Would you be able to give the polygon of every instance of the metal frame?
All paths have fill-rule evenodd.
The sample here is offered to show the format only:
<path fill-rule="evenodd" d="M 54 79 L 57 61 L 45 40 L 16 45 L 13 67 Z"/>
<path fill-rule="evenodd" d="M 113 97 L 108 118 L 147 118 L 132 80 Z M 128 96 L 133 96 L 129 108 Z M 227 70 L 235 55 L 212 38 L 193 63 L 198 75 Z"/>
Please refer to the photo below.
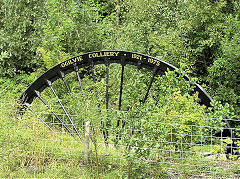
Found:
<path fill-rule="evenodd" d="M 81 82 L 78 71 L 81 68 L 90 67 L 93 77 L 94 82 L 95 78 L 93 67 L 94 69 L 94 65 L 105 64 L 107 70 L 110 63 L 117 63 L 122 65 L 122 72 L 120 89 L 119 108 L 121 110 L 121 101 L 122 87 L 124 68 L 125 65 L 128 64 L 137 66 L 139 68 L 145 68 L 149 70 L 153 71 L 153 77 L 150 82 L 147 92 L 143 100 L 143 102 L 147 100 L 148 93 L 151 87 L 152 82 L 155 75 L 159 74 L 163 74 L 168 70 L 177 70 L 177 68 L 172 65 L 168 63 L 153 57 L 144 54 L 122 51 L 95 51 L 97 52 L 92 52 L 77 56 L 64 61 L 47 71 L 32 84 L 28 88 L 21 97 L 21 102 L 22 104 L 26 103 L 31 104 L 36 97 L 39 97 L 39 95 L 45 88 L 50 87 L 52 83 L 56 80 L 60 78 L 62 79 L 69 93 L 70 93 L 70 90 L 65 79 L 65 75 L 71 72 L 75 71 L 81 87 L 82 88 Z M 209 94 L 199 85 L 195 82 L 195 92 L 199 92 L 199 99 L 198 103 L 203 104 L 208 107 L 210 107 L 211 98 Z M 189 80 L 189 76 L 184 76 L 185 80 Z M 108 107 L 108 104 L 105 105 Z"/>
<path fill-rule="evenodd" d="M 83 88 L 80 77 L 79 73 L 79 69 L 82 68 L 89 67 L 91 72 L 94 83 L 96 82 L 96 78 L 94 72 L 94 66 L 100 64 L 105 64 L 106 68 L 106 110 L 110 109 L 109 108 L 109 97 L 108 93 L 109 87 L 109 65 L 112 63 L 116 63 L 121 64 L 122 68 L 121 73 L 121 78 L 119 94 L 119 104 L 118 109 L 121 110 L 122 102 L 122 98 L 124 75 L 124 69 L 126 64 L 133 65 L 137 67 L 138 69 L 145 68 L 152 71 L 152 76 L 149 82 L 149 84 L 143 99 L 140 101 L 143 103 L 147 100 L 149 92 L 154 81 L 154 76 L 164 74 L 168 70 L 177 70 L 177 68 L 172 65 L 168 63 L 153 57 L 139 53 L 122 51 L 96 51 L 77 56 L 64 61 L 50 69 L 41 76 L 30 85 L 20 98 L 21 110 L 21 114 L 24 114 L 24 111 L 28 108 L 32 113 L 36 115 L 32 108 L 30 107 L 35 98 L 39 98 L 47 107 L 56 118 L 69 133 L 73 136 L 75 135 L 64 123 L 55 112 L 51 110 L 46 101 L 41 97 L 41 93 L 45 88 L 49 87 L 54 95 L 57 99 L 59 104 L 67 117 L 73 128 L 76 133 L 81 141 L 84 141 L 77 129 L 72 120 L 70 116 L 61 102 L 58 96 L 52 86 L 52 83 L 58 79 L 62 79 L 64 83 L 69 94 L 71 94 L 70 89 L 65 79 L 65 75 L 72 72 L 75 72 L 80 86 L 82 91 Z M 198 92 L 199 99 L 197 102 L 206 106 L 210 108 L 211 97 L 201 86 L 194 82 L 194 92 Z M 230 126 L 228 120 L 223 120 L 226 124 L 226 129 L 230 137 L 233 137 L 233 133 Z M 105 141 L 107 141 L 108 135 L 108 131 L 103 131 Z M 185 75 L 184 79 L 189 81 L 189 77 Z M 43 122 L 44 122 L 39 116 L 37 117 Z M 102 127 L 104 127 L 105 123 L 102 123 Z M 47 127 L 52 130 L 48 125 Z M 156 100 L 156 105 L 158 102 Z M 46 123 L 43 124 L 47 125 Z M 119 126 L 119 120 L 118 123 Z"/>

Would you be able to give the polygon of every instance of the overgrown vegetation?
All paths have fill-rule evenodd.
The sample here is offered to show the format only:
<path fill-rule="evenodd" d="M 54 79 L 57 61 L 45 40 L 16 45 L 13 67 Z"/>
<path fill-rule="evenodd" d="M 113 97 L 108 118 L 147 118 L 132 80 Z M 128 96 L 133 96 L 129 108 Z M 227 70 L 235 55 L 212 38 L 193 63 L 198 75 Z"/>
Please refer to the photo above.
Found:
<path fill-rule="evenodd" d="M 91 178 L 96 177 L 101 178 L 128 177 L 135 178 L 170 177 L 198 175 L 197 171 L 210 172 L 211 176 L 228 175 L 237 176 L 238 163 L 231 164 L 233 168 L 229 171 L 216 170 L 214 175 L 211 171 L 215 164 L 214 160 L 209 160 L 208 169 L 201 168 L 205 161 L 203 151 L 220 154 L 225 153 L 226 145 L 219 140 L 210 142 L 202 137 L 208 136 L 219 130 L 224 126 L 221 116 L 225 114 L 230 115 L 228 108 L 215 105 L 215 113 L 209 111 L 203 106 L 196 103 L 197 95 L 193 96 L 189 95 L 193 81 L 185 81 L 183 77 L 186 73 L 177 76 L 176 73 L 170 71 L 164 75 L 157 78 L 150 92 L 149 97 L 144 105 L 138 101 L 144 97 L 146 87 L 151 73 L 145 70 L 138 72 L 136 68 L 127 65 L 125 76 L 129 78 L 124 83 L 126 89 L 123 95 L 122 111 L 118 111 L 118 95 L 117 91 L 120 81 L 118 74 L 120 65 L 112 64 L 110 68 L 110 89 L 109 102 L 111 106 L 110 110 L 105 110 L 105 75 L 105 69 L 104 65 L 96 66 L 96 85 L 88 74 L 82 80 L 83 90 L 82 92 L 74 74 L 69 74 L 67 78 L 72 94 L 68 96 L 61 80 L 55 81 L 54 87 L 62 100 L 79 131 L 81 136 L 85 136 L 83 123 L 91 121 L 91 134 L 90 151 L 88 155 L 88 164 L 84 163 L 84 144 L 77 137 L 73 138 L 51 114 L 53 109 L 69 127 L 70 123 L 60 107 L 57 100 L 48 88 L 41 94 L 51 107 L 51 111 L 37 98 L 32 105 L 32 109 L 54 130 L 54 134 L 35 116 L 28 110 L 23 117 L 16 115 L 15 97 L 20 96 L 22 88 L 26 88 L 27 84 L 32 81 L 32 77 L 22 75 L 11 81 L 2 81 L 1 85 L 5 94 L 1 102 L 1 156 L 2 160 L 0 173 L 1 177 L 58 177 L 62 178 L 73 177 Z M 158 105 L 155 105 L 156 89 L 162 93 Z M 176 163 L 180 160 L 187 165 L 183 168 L 178 165 L 170 165 L 169 160 Z M 24 79 L 21 86 L 16 87 L 17 82 Z M 108 139 L 104 138 L 103 131 L 108 134 Z M 200 141 L 205 146 L 196 146 Z M 194 161 L 195 167 L 190 166 Z M 120 125 L 116 127 L 119 120 Z M 15 91 L 12 90 L 15 86 Z"/>
<path fill-rule="evenodd" d="M 209 141 L 202 138 L 223 129 L 222 116 L 239 119 L 240 94 L 239 87 L 240 71 L 239 34 L 240 22 L 239 18 L 240 6 L 238 1 L 232 0 L 170 0 L 166 1 L 152 0 L 88 0 L 84 1 L 74 0 L 65 1 L 61 0 L 26 1 L 22 0 L 12 1 L 0 0 L 0 90 L 1 98 L 0 143 L 1 153 L 0 178 L 35 177 L 67 178 L 71 177 L 94 178 L 122 178 L 185 177 L 197 175 L 199 170 L 211 173 L 212 177 L 239 176 L 239 164 L 231 162 L 231 170 L 220 170 L 225 167 L 213 167 L 219 164 L 210 159 L 206 169 L 202 152 L 208 152 L 220 154 L 225 152 L 225 146 L 233 141 Z M 51 114 L 50 110 L 37 98 L 31 106 L 49 125 L 55 132 L 54 134 L 32 114 L 26 113 L 23 118 L 15 114 L 17 109 L 13 105 L 25 89 L 43 72 L 60 62 L 70 57 L 87 52 L 107 49 L 116 50 L 135 51 L 157 57 L 179 67 L 178 75 L 174 72 L 169 71 L 165 75 L 156 77 L 146 103 L 141 103 L 152 74 L 142 68 L 138 73 L 135 67 L 126 66 L 122 105 L 120 112 L 118 109 L 119 85 L 121 66 L 116 64 L 111 64 L 109 68 L 109 103 L 110 109 L 106 110 L 105 104 L 106 80 L 104 75 L 106 70 L 104 65 L 98 65 L 94 67 L 96 75 L 96 85 L 93 81 L 88 68 L 82 70 L 82 81 L 84 88 L 82 92 L 74 74 L 70 74 L 65 77 L 71 88 L 71 95 L 66 94 L 64 86 L 60 80 L 54 83 L 54 88 L 71 115 L 81 135 L 84 136 L 84 123 L 90 121 L 92 126 L 90 151 L 88 165 L 82 162 L 84 158 L 83 152 L 84 146 L 78 139 L 74 140 Z M 212 109 L 208 109 L 196 103 L 198 95 L 190 96 L 192 84 L 196 81 L 202 84 L 211 94 L 214 99 Z M 42 94 L 43 98 L 47 100 L 52 109 L 69 125 L 66 115 L 62 114 L 62 110 L 52 92 L 47 88 Z M 185 74 L 196 77 L 187 82 L 182 78 Z M 103 137 L 102 132 L 108 133 L 108 139 Z M 194 144 L 201 142 L 205 145 L 200 147 Z M 179 166 L 173 163 L 177 163 L 181 160 L 183 165 Z M 192 135 L 186 135 L 190 130 Z M 239 128 L 236 122 L 234 127 Z M 171 159 L 167 158 L 171 153 Z M 204 128 L 200 126 L 209 126 Z"/>
<path fill-rule="evenodd" d="M 222 0 L 218 1 L 206 0 L 173 0 L 163 1 L 153 0 L 149 1 L 143 0 L 95 0 L 79 1 L 75 0 L 65 1 L 60 0 L 28 1 L 26 2 L 22 0 L 14 1 L 1 0 L 0 5 L 0 35 L 1 43 L 0 47 L 1 55 L 0 61 L 1 65 L 1 76 L 8 76 L 9 77 L 22 72 L 28 73 L 40 68 L 47 69 L 59 62 L 69 57 L 86 52 L 107 49 L 111 50 L 113 49 L 138 52 L 161 58 L 166 61 L 178 66 L 185 64 L 190 71 L 192 76 L 198 77 L 200 83 L 205 83 L 208 90 L 212 95 L 216 99 L 234 106 L 236 117 L 239 115 L 239 80 L 240 76 L 239 71 L 240 66 L 239 55 L 239 2 L 235 0 Z"/>

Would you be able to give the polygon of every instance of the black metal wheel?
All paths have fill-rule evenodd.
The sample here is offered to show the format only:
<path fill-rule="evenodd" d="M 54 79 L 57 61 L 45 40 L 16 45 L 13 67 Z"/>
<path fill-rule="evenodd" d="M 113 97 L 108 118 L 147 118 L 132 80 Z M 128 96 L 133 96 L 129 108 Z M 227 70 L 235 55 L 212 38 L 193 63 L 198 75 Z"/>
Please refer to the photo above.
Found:
<path fill-rule="evenodd" d="M 57 124 L 65 128 L 67 132 L 73 136 L 78 136 L 79 140 L 83 140 L 83 135 L 79 130 L 78 124 L 84 120 L 81 119 L 89 117 L 87 114 L 92 115 L 93 111 L 84 111 L 84 106 L 90 105 L 86 99 L 95 99 L 95 112 L 112 109 L 122 111 L 127 109 L 131 99 L 127 97 L 129 93 L 128 80 L 134 79 L 131 70 L 139 71 L 135 74 L 142 75 L 142 80 L 136 87 L 141 95 L 135 96 L 133 103 L 138 102 L 142 104 L 144 103 L 151 97 L 156 105 L 158 102 L 158 92 L 154 91 L 155 77 L 162 75 L 168 70 L 177 70 L 177 68 L 165 62 L 153 57 L 137 53 L 121 51 L 100 51 L 98 52 L 92 52 L 77 56 L 62 62 L 46 72 L 30 85 L 20 98 L 20 104 L 22 105 L 21 114 L 23 114 L 28 109 L 52 131 L 54 131 L 53 124 Z M 198 103 L 203 104 L 208 107 L 210 106 L 211 98 L 200 85 L 195 83 L 194 92 L 198 92 L 199 98 Z M 34 102 L 38 107 L 41 103 L 46 111 L 50 112 L 47 117 L 43 117 L 39 112 L 34 110 Z M 108 134 L 108 130 L 103 130 L 105 141 L 107 141 Z M 102 129 L 108 123 L 101 121 Z M 188 76 L 184 76 L 184 80 L 189 80 Z M 111 81 L 113 75 L 116 80 Z M 112 95 L 113 93 L 118 94 L 117 96 Z M 80 117 L 84 112 L 85 116 Z M 120 125 L 119 120 L 116 125 Z M 51 124 L 48 121 L 53 120 Z M 95 88 L 98 84 L 98 89 Z"/>

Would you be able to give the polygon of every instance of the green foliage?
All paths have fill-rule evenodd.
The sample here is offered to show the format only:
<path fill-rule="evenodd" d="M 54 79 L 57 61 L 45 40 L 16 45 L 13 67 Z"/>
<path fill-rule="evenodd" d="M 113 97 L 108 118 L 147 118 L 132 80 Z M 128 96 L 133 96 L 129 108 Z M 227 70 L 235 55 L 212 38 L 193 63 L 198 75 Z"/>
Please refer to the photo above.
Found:
<path fill-rule="evenodd" d="M 206 108 L 196 103 L 197 95 L 193 96 L 187 94 L 192 91 L 193 81 L 185 81 L 182 75 L 186 75 L 183 71 L 177 78 L 176 72 L 169 71 L 165 76 L 158 77 L 157 85 L 160 95 L 159 104 L 156 107 L 154 98 L 149 98 L 145 104 L 142 104 L 135 102 L 126 113 L 116 116 L 117 119 L 120 119 L 125 122 L 124 129 L 116 129 L 114 124 L 110 126 L 111 130 L 118 134 L 119 132 L 124 138 L 120 141 L 113 140 L 119 145 L 127 146 L 129 150 L 125 150 L 125 157 L 129 164 L 131 169 L 130 173 L 133 178 L 141 175 L 142 178 L 151 177 L 157 171 L 152 171 L 153 166 L 150 164 L 155 160 L 164 160 L 164 153 L 160 152 L 163 150 L 170 151 L 189 151 L 193 144 L 204 141 L 203 136 L 208 136 L 215 132 L 210 128 L 215 126 L 215 131 L 221 130 L 221 126 L 223 126 L 222 119 L 221 117 L 217 118 L 209 118 L 206 112 Z M 129 84 L 130 88 L 135 90 L 134 84 L 141 80 L 142 83 L 142 77 L 134 77 Z M 227 110 L 227 108 L 220 109 L 215 106 L 215 107 L 218 112 Z M 136 99 L 135 93 L 131 93 L 132 99 Z M 114 118 L 111 114 L 111 121 Z M 209 126 L 209 128 L 203 127 L 204 126 Z M 213 113 L 210 117 L 214 117 Z M 188 135 L 190 131 L 192 135 Z M 165 175 L 163 173 L 158 175 Z"/>
<path fill-rule="evenodd" d="M 139 1 L 119 1 L 120 9 L 118 17 L 114 11 L 112 15 L 103 19 L 105 31 L 109 34 L 106 40 L 106 48 L 110 46 L 111 48 L 132 51 L 136 51 L 152 55 L 160 58 L 177 66 L 181 64 L 185 64 L 192 74 L 204 82 L 208 83 L 212 95 L 224 103 L 229 103 L 234 106 L 235 114 L 238 114 L 239 98 L 238 84 L 239 74 L 239 60 L 237 60 L 238 42 L 238 35 L 237 31 L 239 20 L 238 16 L 239 6 L 237 1 L 228 1 L 224 0 L 220 1 L 198 0 L 200 1 L 154 1 L 156 0 L 149 1 L 141 0 Z"/>
<path fill-rule="evenodd" d="M 179 67 L 183 63 L 192 74 L 207 84 L 212 96 L 216 96 L 216 100 L 221 100 L 224 104 L 228 103 L 233 106 L 236 114 L 238 114 L 239 108 L 239 72 L 238 48 L 239 17 L 239 5 L 238 1 L 234 1 L 222 0 L 218 1 L 204 0 L 177 0 L 163 1 L 153 0 L 149 1 L 143 0 L 125 0 L 127 1 L 115 0 L 108 1 L 102 0 L 95 0 L 79 1 L 73 0 L 65 2 L 61 0 L 29 1 L 26 2 L 21 0 L 15 2 L 2 0 L 0 10 L 0 37 L 1 41 L 0 48 L 1 54 L 8 53 L 8 55 L 1 55 L 0 64 L 1 76 L 11 76 L 22 71 L 28 73 L 40 68 L 42 72 L 63 60 L 72 56 L 86 52 L 107 49 L 114 49 L 140 52 L 157 57 Z"/>
<path fill-rule="evenodd" d="M 240 98 L 240 94 L 239 85 L 240 74 L 239 47 L 240 38 L 239 33 L 237 33 L 240 29 L 240 23 L 238 17 L 234 17 L 230 16 L 231 18 L 226 21 L 226 27 L 224 31 L 226 35 L 221 44 L 220 49 L 221 47 L 221 52 L 218 56 L 218 58 L 214 61 L 213 65 L 209 67 L 209 76 L 208 80 L 210 84 L 212 94 L 213 94 L 216 99 L 232 105 L 235 107 L 236 112 L 239 111 Z"/>
<path fill-rule="evenodd" d="M 72 94 L 68 95 L 61 81 L 55 81 L 54 87 L 62 102 L 68 105 L 67 111 L 71 114 L 82 136 L 85 130 L 80 126 L 85 120 L 90 120 L 95 129 L 100 131 L 95 137 L 98 142 L 104 141 L 99 128 L 103 122 L 102 131 L 107 129 L 113 135 L 120 135 L 124 136 L 121 141 L 112 140 L 117 144 L 127 146 L 123 151 L 125 159 L 121 167 L 126 168 L 117 175 L 116 169 L 119 165 L 118 161 L 113 162 L 100 157 L 99 162 L 103 175 L 110 178 L 116 175 L 120 178 L 128 176 L 142 178 L 157 176 L 167 177 L 166 169 L 160 165 L 161 170 L 154 169 L 151 161 L 164 160 L 164 154 L 158 149 L 174 150 L 177 159 L 179 150 L 194 150 L 189 146 L 182 143 L 192 144 L 203 140 L 200 135 L 210 135 L 211 131 L 198 126 L 210 126 L 220 130 L 223 125 L 221 121 L 223 116 L 237 118 L 239 113 L 240 94 L 239 87 L 240 68 L 239 53 L 240 27 L 239 16 L 240 8 L 238 1 L 221 0 L 217 1 L 207 0 L 171 0 L 167 1 L 151 0 L 93 0 L 79 1 L 75 0 L 65 1 L 61 0 L 27 1 L 19 0 L 15 1 L 1 0 L 0 5 L 0 93 L 3 97 L 0 101 L 8 102 L 20 95 L 23 91 L 37 76 L 58 63 L 72 56 L 91 51 L 111 49 L 134 51 L 151 55 L 181 68 L 177 73 L 169 71 L 164 75 L 156 78 L 146 102 L 142 103 L 152 74 L 145 70 L 141 69 L 139 74 L 134 68 L 127 65 L 125 69 L 121 112 L 118 111 L 120 65 L 110 65 L 109 96 L 110 109 L 106 111 L 106 90 L 105 65 L 94 66 L 96 77 L 96 83 L 94 83 L 88 68 L 84 69 L 80 72 L 84 89 L 80 88 L 74 74 L 69 74 L 67 78 Z M 1 156 L 3 160 L 0 172 L 0 177 L 63 177 L 74 176 L 78 177 L 76 173 L 83 173 L 87 176 L 98 176 L 95 169 L 91 169 L 94 174 L 78 167 L 82 154 L 78 155 L 72 163 L 67 163 L 66 159 L 59 160 L 57 155 L 48 153 L 56 144 L 58 152 L 67 152 L 60 149 L 66 144 L 54 142 L 45 142 L 41 132 L 31 133 L 21 124 L 13 121 L 14 117 L 7 114 L 1 110 L 0 130 Z M 193 89 L 194 77 L 189 82 L 182 79 L 186 73 L 196 77 L 205 84 L 215 99 L 212 103 L 212 108 L 206 109 L 196 103 L 198 96 L 189 96 Z M 57 100 L 48 88 L 41 94 L 57 113 L 62 111 Z M 39 100 L 35 100 L 32 106 L 35 110 L 51 113 Z M 225 144 L 219 143 L 214 150 L 217 154 L 224 152 Z M 57 122 L 50 114 L 42 117 L 48 122 Z M 125 124 L 125 128 L 115 127 L 118 120 Z M 99 152 L 103 157 L 108 151 L 100 147 Z M 77 148 L 76 152 L 81 153 L 79 144 L 74 144 L 70 147 Z M 49 139 L 54 141 L 58 137 L 47 133 Z M 195 136 L 191 137 L 184 135 L 191 130 Z M 69 140 L 67 135 L 57 136 L 64 140 Z M 7 128 L 17 132 L 10 135 Z M 59 125 L 54 129 L 58 131 L 62 130 Z M 37 141 L 30 136 L 36 136 L 41 142 Z M 44 153 L 44 157 L 32 149 Z M 113 155 L 122 155 L 117 152 L 113 151 Z M 35 128 L 43 128 L 38 123 Z M 91 157 L 96 164 L 97 158 Z M 161 145 L 153 141 L 162 141 Z M 71 124 L 65 116 L 66 123 Z M 33 116 L 26 117 L 31 121 Z M 157 151 L 149 150 L 156 147 Z M 188 173 L 187 168 L 182 169 Z M 25 75 L 37 70 L 30 75 Z"/>
<path fill-rule="evenodd" d="M 84 88 L 82 92 L 74 73 L 69 74 L 65 77 L 71 89 L 71 95 L 67 94 L 63 81 L 57 80 L 53 84 L 56 91 L 82 136 L 84 136 L 83 122 L 90 121 L 94 131 L 91 135 L 91 139 L 94 144 L 90 146 L 89 165 L 81 168 L 83 157 L 83 144 L 79 143 L 79 139 L 74 140 L 61 126 L 48 109 L 38 98 L 31 106 L 49 125 L 56 133 L 51 133 L 41 121 L 28 110 L 21 119 L 8 114 L 9 110 L 4 106 L 2 111 L 0 139 L 2 145 L 1 156 L 3 162 L 0 166 L 0 177 L 44 177 L 48 176 L 63 177 L 75 176 L 90 177 L 107 177 L 111 178 L 118 177 L 148 178 L 155 177 L 169 177 L 167 166 L 160 163 L 165 161 L 168 154 L 161 151 L 171 151 L 173 155 L 172 160 L 177 160 L 180 156 L 185 157 L 188 164 L 187 158 L 198 157 L 179 153 L 179 151 L 193 151 L 192 146 L 197 142 L 204 142 L 203 136 L 208 136 L 222 128 L 222 118 L 218 117 L 223 114 L 228 115 L 229 110 L 218 104 L 217 113 L 209 115 L 216 118 L 210 120 L 205 107 L 196 103 L 197 95 L 191 96 L 187 93 L 192 91 L 193 80 L 187 81 L 182 77 L 187 73 L 180 70 L 176 72 L 168 71 L 165 75 L 157 76 L 149 94 L 147 101 L 143 105 L 142 100 L 145 95 L 152 73 L 142 69 L 139 73 L 136 68 L 128 65 L 125 68 L 122 111 L 118 111 L 118 106 L 121 65 L 117 64 L 110 64 L 109 93 L 109 110 L 106 110 L 106 75 L 106 65 L 98 65 L 94 67 L 96 78 L 95 84 L 87 68 L 80 71 L 81 81 Z M 15 94 L 19 96 L 21 88 L 25 88 L 34 76 L 23 75 L 11 81 L 2 79 L 1 83 L 2 91 L 6 96 L 9 102 L 14 101 L 15 95 L 8 90 L 15 89 Z M 50 89 L 46 88 L 41 94 L 55 112 L 68 124 L 70 123 Z M 104 140 L 102 132 L 107 130 L 109 134 L 108 143 L 115 142 L 116 148 L 111 144 L 108 148 L 104 147 Z M 186 176 L 193 174 L 188 167 L 181 168 L 174 165 L 177 171 L 184 171 Z M 224 150 L 224 145 L 219 144 L 219 152 L 216 145 L 215 151 L 221 154 Z M 116 126 L 119 119 L 121 124 L 125 123 L 124 128 Z M 201 126 L 214 127 L 214 130 L 210 130 Z M 15 132 L 9 136 L 9 129 Z M 201 167 L 201 161 L 195 165 Z M 159 103 L 155 106 L 158 95 Z M 122 140 L 116 140 L 120 135 Z M 199 168 L 204 171 L 211 169 L 208 169 Z M 22 85 L 16 86 L 21 81 Z M 191 131 L 191 136 L 187 135 Z"/>
<path fill-rule="evenodd" d="M 44 1 L 30 1 L 20 0 L 14 1 L 2 0 L 0 8 L 0 38 L 1 40 L 0 45 L 0 49 L 1 53 L 7 51 L 9 54 L 8 58 L 4 57 L 0 62 L 1 68 L 1 76 L 12 76 L 20 71 L 31 72 L 36 69 L 37 63 L 36 54 L 36 50 L 40 43 L 42 35 L 42 31 L 43 23 L 42 19 L 46 17 L 45 9 L 44 8 L 45 4 Z"/>
<path fill-rule="evenodd" d="M 67 178 L 71 177 L 92 178 L 96 176 L 96 170 L 94 165 L 83 166 L 82 162 L 83 156 L 83 144 L 74 140 L 71 135 L 61 132 L 62 128 L 55 129 L 55 133 L 53 133 L 44 126 L 42 122 L 31 114 L 27 112 L 24 116 L 19 116 L 15 115 L 16 109 L 14 105 L 16 96 L 12 94 L 6 93 L 4 101 L 0 101 L 0 105 L 1 109 L 0 113 L 1 117 L 0 124 L 0 155 L 1 159 L 0 168 L 0 178 Z M 105 157 L 111 153 L 112 156 L 120 155 L 117 150 L 107 150 L 102 148 L 99 152 L 101 167 L 101 177 L 105 176 L 111 178 L 115 176 L 121 176 L 121 171 L 119 171 L 119 160 L 114 161 L 110 158 Z M 91 158 L 94 163 L 95 158 L 91 155 Z M 39 105 L 39 110 L 43 110 L 42 106 Z"/>
<path fill-rule="evenodd" d="M 19 96 L 24 92 L 23 90 L 27 88 L 34 80 L 35 79 L 34 75 L 28 75 L 23 73 L 23 74 L 17 76 L 11 79 L 6 77 L 0 78 L 0 94 L 3 95 L 2 100 L 0 101 L 4 101 L 6 96 L 15 96 L 16 98 L 17 94 Z"/>
<path fill-rule="evenodd" d="M 98 12 L 99 6 L 91 1 L 86 1 L 82 2 L 76 1 L 70 1 L 66 2 L 61 0 L 49 0 L 46 7 L 47 17 L 48 18 L 44 19 L 43 36 L 42 41 L 38 50 L 42 56 L 43 62 L 43 67 L 49 68 L 53 66 L 64 59 L 66 59 L 71 56 L 86 52 L 100 50 L 101 48 L 101 43 L 99 38 L 97 28 L 98 28 L 97 21 L 101 18 Z"/>

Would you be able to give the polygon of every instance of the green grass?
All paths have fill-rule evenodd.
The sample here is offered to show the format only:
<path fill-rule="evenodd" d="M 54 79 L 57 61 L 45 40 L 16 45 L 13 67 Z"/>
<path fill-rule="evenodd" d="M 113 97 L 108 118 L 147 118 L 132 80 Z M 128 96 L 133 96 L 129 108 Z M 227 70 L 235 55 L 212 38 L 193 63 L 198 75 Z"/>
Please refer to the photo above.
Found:
<path fill-rule="evenodd" d="M 89 162 L 86 164 L 83 163 L 83 155 L 84 145 L 60 128 L 53 133 L 36 118 L 30 112 L 21 117 L 16 115 L 16 99 L 13 95 L 9 95 L 1 99 L 0 124 L 0 178 L 98 178 L 127 178 L 130 170 L 132 178 L 164 178 L 169 177 L 186 178 L 199 175 L 200 171 L 203 172 L 202 177 L 209 175 L 213 178 L 222 177 L 238 177 L 240 172 L 239 161 L 220 160 L 216 162 L 215 159 L 208 159 L 204 158 L 203 154 L 208 152 L 212 153 L 218 150 L 219 145 L 194 146 L 188 150 L 193 153 L 183 154 L 176 152 L 169 157 L 169 153 L 159 152 L 158 155 L 152 158 L 153 163 L 148 163 L 140 160 L 136 163 L 132 163 L 129 171 L 129 164 L 126 155 L 125 147 L 113 147 L 113 144 L 106 147 L 100 130 L 96 130 L 97 140 L 96 148 L 91 142 L 89 156 Z M 144 170 L 139 170 L 138 165 L 146 165 Z M 135 152 L 133 149 L 130 154 Z M 98 157 L 96 159 L 96 150 Z M 143 171 L 145 172 L 143 176 Z"/>
<path fill-rule="evenodd" d="M 83 163 L 83 153 L 84 145 L 67 133 L 64 133 L 60 130 L 53 133 L 49 130 L 37 119 L 28 113 L 22 117 L 18 116 L 18 119 L 15 115 L 16 109 L 13 104 L 15 103 L 14 98 L 8 98 L 8 103 L 1 103 L 1 109 L 0 114 L 1 118 L 0 123 L 0 150 L 1 148 L 0 156 L 1 160 L 0 167 L 0 178 L 68 178 L 72 177 L 81 178 L 92 178 L 97 177 L 97 171 L 99 172 L 99 176 L 105 178 L 121 177 L 121 173 L 120 169 L 122 164 L 123 159 L 121 157 L 122 153 L 118 150 L 109 147 L 105 148 L 102 144 L 97 144 L 99 166 L 98 170 L 97 169 L 94 144 L 90 146 L 89 164 L 85 165 Z M 103 141 L 100 137 L 97 141 Z"/>

